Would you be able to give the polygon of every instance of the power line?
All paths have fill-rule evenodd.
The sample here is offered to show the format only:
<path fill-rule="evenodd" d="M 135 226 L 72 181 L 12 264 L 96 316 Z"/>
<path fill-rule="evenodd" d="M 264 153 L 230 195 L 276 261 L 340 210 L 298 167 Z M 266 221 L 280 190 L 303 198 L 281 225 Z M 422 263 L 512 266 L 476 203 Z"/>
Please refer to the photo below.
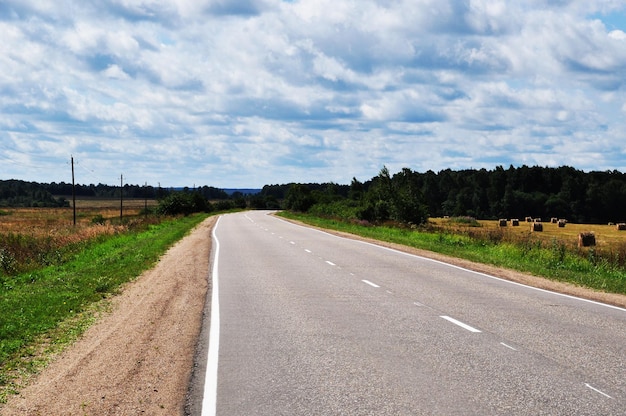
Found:
<path fill-rule="evenodd" d="M 32 169 L 45 170 L 50 169 L 43 166 L 30 163 L 26 163 L 15 160 L 14 159 L 2 154 L 0 154 L 0 158 L 14 165 L 28 168 Z M 27 154 L 21 153 L 25 155 Z"/>

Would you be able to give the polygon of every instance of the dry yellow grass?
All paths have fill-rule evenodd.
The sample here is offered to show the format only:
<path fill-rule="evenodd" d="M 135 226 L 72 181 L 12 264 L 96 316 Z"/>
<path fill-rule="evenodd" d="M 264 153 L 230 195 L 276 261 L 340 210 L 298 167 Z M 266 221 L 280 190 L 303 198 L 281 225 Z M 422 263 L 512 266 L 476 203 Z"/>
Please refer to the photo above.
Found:
<path fill-rule="evenodd" d="M 120 222 L 120 209 L 119 200 L 77 200 L 76 225 L 73 224 L 73 208 L 0 208 L 0 274 L 13 274 L 28 271 L 41 266 L 51 264 L 63 257 L 65 248 L 69 248 L 70 252 L 79 243 L 93 240 L 100 236 L 122 233 L 137 225 L 146 223 L 143 217 L 138 217 L 145 205 L 145 200 L 125 200 L 123 208 L 123 222 Z M 154 206 L 157 202 L 151 201 L 150 206 Z M 153 217 L 147 221 L 154 221 Z"/>
<path fill-rule="evenodd" d="M 0 234 L 12 233 L 21 234 L 27 234 L 35 237 L 48 236 L 59 236 L 74 229 L 73 224 L 73 208 L 0 208 Z M 107 233 L 106 227 L 94 227 L 92 220 L 100 214 L 105 220 L 118 220 L 120 215 L 120 200 L 106 199 L 76 199 L 76 211 L 77 229 L 82 229 L 88 226 L 91 232 L 98 230 Z M 141 199 L 129 199 L 123 201 L 123 217 L 130 217 L 137 216 L 145 206 L 145 201 Z M 157 205 L 156 200 L 148 200 L 148 206 L 153 207 Z"/>

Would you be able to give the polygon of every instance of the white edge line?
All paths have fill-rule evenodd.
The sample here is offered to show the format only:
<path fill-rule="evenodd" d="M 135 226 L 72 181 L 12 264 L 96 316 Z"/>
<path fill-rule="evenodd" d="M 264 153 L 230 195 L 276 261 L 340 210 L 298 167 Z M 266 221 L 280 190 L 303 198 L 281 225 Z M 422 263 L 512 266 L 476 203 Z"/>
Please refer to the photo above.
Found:
<path fill-rule="evenodd" d="M 585 383 L 585 386 L 594 391 L 608 398 L 613 399 L 611 396 L 594 387 L 587 383 Z"/>
<path fill-rule="evenodd" d="M 375 288 L 379 288 L 380 286 L 370 281 L 363 279 L 362 282 L 367 284 Z"/>
<path fill-rule="evenodd" d="M 442 318 L 469 331 L 472 332 L 476 333 L 480 333 L 481 331 L 466 324 L 462 322 L 448 316 L 439 316 Z"/>
<path fill-rule="evenodd" d="M 205 375 L 204 393 L 202 404 L 201 416 L 212 416 L 216 415 L 217 407 L 217 385 L 218 367 L 219 347 L 220 327 L 218 281 L 218 265 L 220 246 L 219 241 L 216 235 L 216 231 L 221 218 L 219 217 L 214 227 L 212 232 L 215 248 L 212 271 L 212 283 L 211 310 L 209 340 L 209 345 L 207 357 L 207 367 Z"/>
<path fill-rule="evenodd" d="M 448 263 L 430 258 L 409 253 L 377 244 L 359 240 L 355 238 L 343 237 L 310 227 L 293 223 L 285 220 L 279 217 L 273 216 L 277 219 L 299 227 L 306 228 L 336 238 L 354 241 L 358 243 L 367 245 L 404 255 L 418 258 L 468 272 L 495 280 L 530 289 L 563 297 L 610 308 L 621 311 L 626 312 L 626 308 L 624 308 L 596 301 L 575 296 L 552 291 L 501 278 Z"/>

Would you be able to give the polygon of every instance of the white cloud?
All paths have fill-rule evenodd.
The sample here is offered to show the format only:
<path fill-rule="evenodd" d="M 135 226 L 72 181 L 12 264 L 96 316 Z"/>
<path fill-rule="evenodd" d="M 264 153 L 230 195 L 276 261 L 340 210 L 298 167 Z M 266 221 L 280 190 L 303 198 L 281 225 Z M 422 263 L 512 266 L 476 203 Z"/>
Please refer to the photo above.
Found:
<path fill-rule="evenodd" d="M 626 34 L 624 31 L 620 30 L 613 30 L 609 32 L 608 35 L 611 39 L 613 39 L 621 41 L 626 40 Z"/>
<path fill-rule="evenodd" d="M 553 2 L 538 0 L 517 4 L 502 1 L 370 0 L 300 0 L 294 3 L 275 0 L 203 1 L 179 0 L 166 3 L 149 0 L 113 0 L 98 2 L 6 1 L 6 17 L 0 20 L 0 30 L 4 35 L 0 50 L 0 122 L 3 137 L 19 137 L 30 160 L 61 176 L 69 151 L 93 164 L 92 175 L 110 175 L 102 160 L 115 160 L 140 182 L 150 179 L 173 185 L 261 186 L 267 183 L 328 180 L 347 184 L 353 176 L 366 180 L 375 175 L 385 163 L 392 170 L 406 166 L 416 170 L 477 167 L 526 163 L 567 164 L 583 169 L 626 169 L 626 160 L 601 157 L 624 139 L 626 51 L 624 31 L 604 25 L 597 14 L 618 11 L 621 2 Z M 51 175 L 23 169 L 23 157 L 20 164 L 8 164 L 6 175 L 48 181 Z M 597 155 L 585 160 L 581 149 Z M 46 149 L 35 144 L 45 139 Z M 49 155 L 59 155 L 51 165 Z"/>
<path fill-rule="evenodd" d="M 114 64 L 107 67 L 107 69 L 103 71 L 103 75 L 109 78 L 116 79 L 126 79 L 126 80 L 130 78 L 127 73 L 124 72 L 118 65 Z"/>

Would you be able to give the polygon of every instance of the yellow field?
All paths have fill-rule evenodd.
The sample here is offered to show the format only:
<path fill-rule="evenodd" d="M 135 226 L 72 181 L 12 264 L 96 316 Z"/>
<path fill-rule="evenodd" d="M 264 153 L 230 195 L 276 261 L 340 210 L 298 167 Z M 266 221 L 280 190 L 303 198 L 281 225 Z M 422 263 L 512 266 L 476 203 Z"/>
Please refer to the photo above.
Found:
<path fill-rule="evenodd" d="M 511 226 L 510 219 L 505 227 L 500 227 L 498 220 L 478 220 L 482 227 L 468 227 L 451 223 L 447 219 L 439 218 L 433 218 L 428 220 L 440 227 L 453 231 L 460 231 L 466 233 L 471 230 L 476 233 L 501 232 L 504 234 L 504 240 L 513 241 L 518 241 L 524 239 L 538 240 L 548 242 L 556 241 L 572 248 L 578 247 L 578 237 L 580 233 L 585 233 L 590 232 L 594 233 L 596 240 L 596 247 L 600 249 L 617 249 L 626 247 L 626 231 L 618 231 L 615 225 L 578 224 L 572 223 L 568 223 L 563 227 L 558 227 L 558 223 L 542 222 L 543 227 L 543 231 L 539 232 L 532 231 L 532 223 L 526 222 L 520 218 L 520 226 Z"/>
<path fill-rule="evenodd" d="M 0 208 L 0 234 L 9 233 L 29 234 L 35 236 L 48 235 L 52 232 L 56 233 L 63 229 L 73 228 L 73 208 Z M 105 219 L 117 220 L 120 216 L 120 201 L 111 199 L 76 199 L 76 219 L 78 228 L 92 225 L 92 219 L 100 214 Z M 123 201 L 123 218 L 137 216 L 144 207 L 145 203 L 144 199 L 128 199 Z M 148 200 L 148 206 L 153 207 L 157 205 L 157 200 Z"/>

